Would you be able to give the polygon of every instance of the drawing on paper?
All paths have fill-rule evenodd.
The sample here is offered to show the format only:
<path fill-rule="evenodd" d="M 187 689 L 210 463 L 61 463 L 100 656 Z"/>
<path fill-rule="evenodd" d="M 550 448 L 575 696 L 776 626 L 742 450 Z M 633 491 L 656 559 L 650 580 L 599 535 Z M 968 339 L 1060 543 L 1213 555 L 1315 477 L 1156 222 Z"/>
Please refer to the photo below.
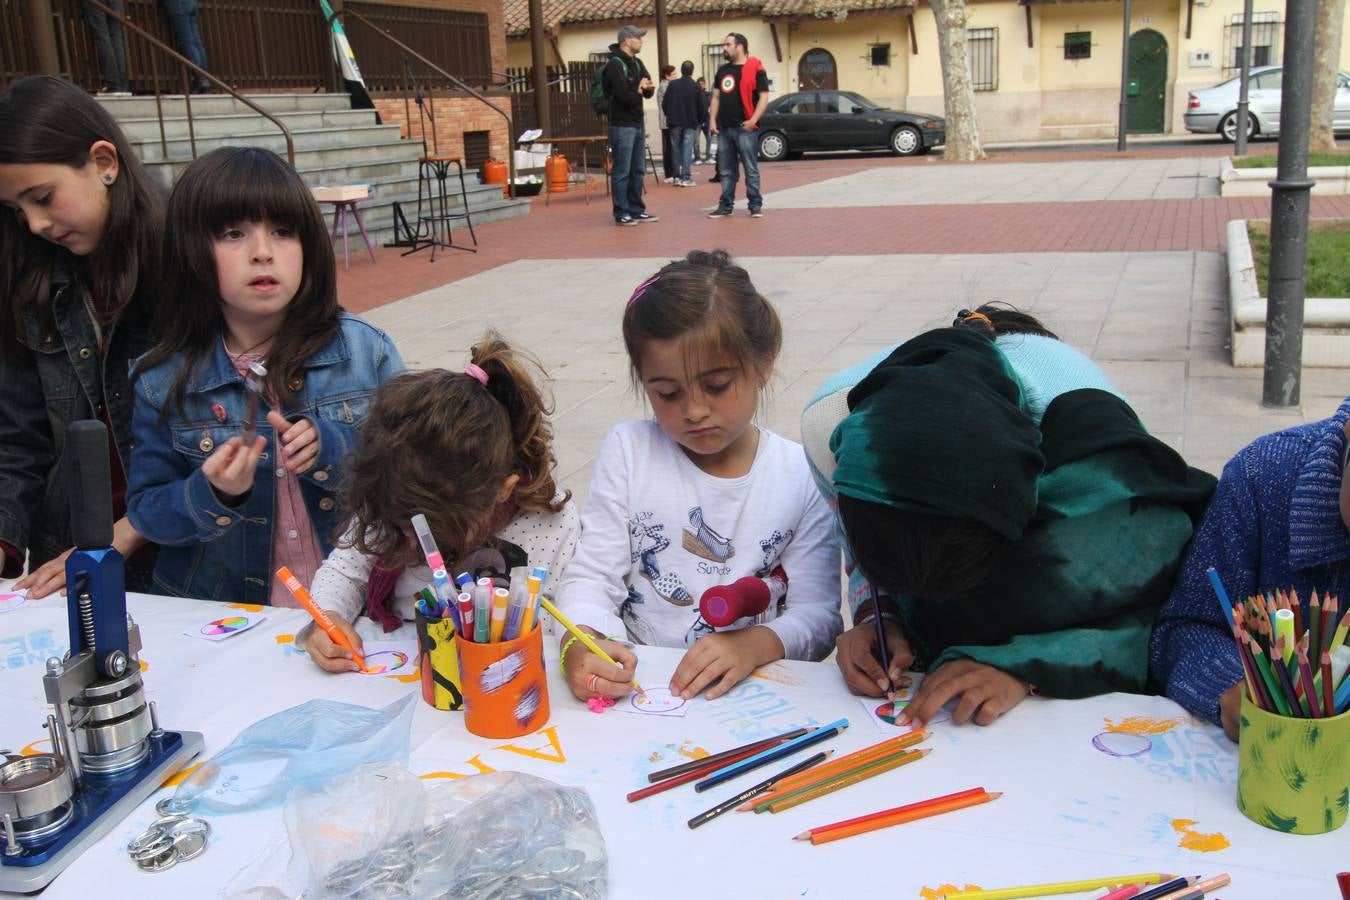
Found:
<path fill-rule="evenodd" d="M 366 675 L 384 675 L 393 674 L 401 671 L 408 665 L 410 657 L 407 653 L 397 650 L 384 650 L 364 655 L 367 669 Z"/>
<path fill-rule="evenodd" d="M 648 688 L 645 694 L 634 693 L 629 695 L 627 707 L 622 707 L 628 711 L 641 713 L 650 715 L 683 716 L 688 702 L 677 695 L 673 695 L 668 688 Z"/>
<path fill-rule="evenodd" d="M 1231 843 L 1223 833 L 1201 833 L 1190 827 L 1199 824 L 1195 820 L 1183 819 L 1172 819 L 1171 824 L 1172 828 L 1182 837 L 1178 845 L 1184 849 L 1194 850 L 1204 852 L 1212 852 L 1227 849 Z"/>
<path fill-rule="evenodd" d="M 10 612 L 19 608 L 27 603 L 27 594 L 26 590 L 12 592 L 0 592 L 0 613 Z"/>
<path fill-rule="evenodd" d="M 1153 745 L 1151 736 L 1162 734 L 1183 723 L 1184 719 L 1179 718 L 1165 719 L 1146 716 L 1129 716 L 1117 723 L 1108 717 L 1104 718 L 1105 730 L 1092 738 L 1092 745 L 1102 753 L 1119 758 L 1138 756 L 1150 750 Z"/>
<path fill-rule="evenodd" d="M 218 619 L 208 623 L 201 628 L 201 634 L 211 636 L 232 634 L 245 629 L 250 624 L 250 620 L 246 617 L 235 616 L 226 618 Z"/>

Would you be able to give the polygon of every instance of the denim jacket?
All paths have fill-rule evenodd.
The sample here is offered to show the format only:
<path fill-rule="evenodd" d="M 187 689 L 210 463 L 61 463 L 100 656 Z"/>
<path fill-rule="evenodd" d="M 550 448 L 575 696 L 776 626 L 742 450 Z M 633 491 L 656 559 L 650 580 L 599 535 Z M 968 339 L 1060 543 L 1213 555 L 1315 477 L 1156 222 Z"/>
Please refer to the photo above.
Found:
<path fill-rule="evenodd" d="M 7 311 L 0 325 L 0 540 L 27 555 L 30 571 L 71 547 L 69 497 L 63 471 L 66 427 L 71 421 L 101 417 L 105 406 L 124 471 L 131 451 L 132 391 L 128 376 L 129 362 L 152 347 L 151 331 L 144 318 L 129 315 L 107 330 L 106 352 L 100 353 L 100 342 L 87 302 L 87 291 L 64 266 L 53 274 L 50 306 L 29 317 L 17 335 Z M 7 562 L 7 575 L 16 575 L 22 560 Z"/>
<path fill-rule="evenodd" d="M 245 386 L 218 340 L 213 353 L 186 385 L 182 415 L 168 393 L 183 361 L 175 357 L 137 376 L 133 428 L 135 440 L 128 491 L 128 513 L 134 527 L 161 547 L 154 573 L 155 588 L 168 594 L 223 601 L 268 604 L 270 593 L 276 487 L 273 430 L 266 422 L 267 403 L 259 413 L 257 433 L 268 439 L 249 494 L 236 507 L 221 503 L 200 467 L 216 448 L 238 434 L 245 409 Z M 325 348 L 308 359 L 292 385 L 296 405 L 279 410 L 288 421 L 302 416 L 312 422 L 320 434 L 320 453 L 311 468 L 299 476 L 301 492 L 323 555 L 331 551 L 333 534 L 340 523 L 336 497 L 344 458 L 354 449 L 376 387 L 403 369 L 402 359 L 386 334 L 356 317 L 343 312 L 339 331 Z"/>

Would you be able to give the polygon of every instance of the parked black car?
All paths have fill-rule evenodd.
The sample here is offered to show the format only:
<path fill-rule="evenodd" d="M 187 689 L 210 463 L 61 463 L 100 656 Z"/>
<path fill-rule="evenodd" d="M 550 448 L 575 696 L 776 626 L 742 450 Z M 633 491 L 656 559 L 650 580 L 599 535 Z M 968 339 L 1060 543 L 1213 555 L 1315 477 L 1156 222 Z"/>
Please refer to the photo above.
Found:
<path fill-rule="evenodd" d="M 800 156 L 803 151 L 833 151 L 849 149 L 888 149 L 900 156 L 920 155 L 945 142 L 945 122 L 943 118 L 887 109 L 851 91 L 812 91 L 787 94 L 771 102 L 760 122 L 759 155 L 765 162 Z"/>

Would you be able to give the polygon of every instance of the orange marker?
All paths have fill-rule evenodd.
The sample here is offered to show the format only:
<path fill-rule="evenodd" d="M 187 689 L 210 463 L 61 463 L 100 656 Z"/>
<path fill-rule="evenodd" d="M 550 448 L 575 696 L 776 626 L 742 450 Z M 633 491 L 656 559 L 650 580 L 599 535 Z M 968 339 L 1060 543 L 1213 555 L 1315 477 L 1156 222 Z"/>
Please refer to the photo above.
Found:
<path fill-rule="evenodd" d="M 349 651 L 362 672 L 366 672 L 367 668 L 363 658 L 355 649 L 346 636 L 335 625 L 324 610 L 320 608 L 309 593 L 288 568 L 283 566 L 277 570 L 276 577 L 281 580 L 298 602 L 313 618 L 333 642 Z"/>

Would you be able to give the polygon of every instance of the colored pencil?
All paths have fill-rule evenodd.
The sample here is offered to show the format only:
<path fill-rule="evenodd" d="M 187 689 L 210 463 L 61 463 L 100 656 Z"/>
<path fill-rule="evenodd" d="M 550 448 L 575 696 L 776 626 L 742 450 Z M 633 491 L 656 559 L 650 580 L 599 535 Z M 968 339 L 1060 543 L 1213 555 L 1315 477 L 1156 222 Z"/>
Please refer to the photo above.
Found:
<path fill-rule="evenodd" d="M 799 728 L 773 737 L 767 738 L 664 769 L 649 773 L 648 780 L 653 783 L 683 774 L 695 769 L 704 768 L 711 764 L 716 764 L 744 751 L 752 749 L 756 752 L 805 734 L 809 729 Z"/>
<path fill-rule="evenodd" d="M 1316 657 L 1315 650 L 1321 646 L 1322 611 L 1322 605 L 1316 590 L 1313 590 L 1308 617 L 1308 628 L 1306 634 L 1309 649 L 1314 650 L 1314 660 Z"/>
<path fill-rule="evenodd" d="M 1331 654 L 1324 648 L 1321 653 L 1320 669 L 1322 693 L 1323 715 L 1329 717 L 1335 714 L 1334 693 L 1332 682 Z"/>
<path fill-rule="evenodd" d="M 792 840 L 809 840 L 814 846 L 893 826 L 970 807 L 997 799 L 1002 796 L 1001 792 L 982 792 L 943 802 L 925 801 L 887 810 L 884 815 L 850 825 L 839 824 L 812 829 L 796 836 Z"/>
<path fill-rule="evenodd" d="M 1103 888 L 1112 888 L 1122 885 L 1138 884 L 1151 885 L 1170 880 L 1173 876 L 1159 873 L 1132 875 L 996 889 L 978 889 L 949 892 L 943 896 L 948 900 L 1014 900 L 1021 898 L 1083 892 Z"/>
<path fill-rule="evenodd" d="M 1310 717 L 1321 717 L 1321 707 L 1314 684 L 1307 649 L 1308 635 L 1305 634 L 1303 641 L 1299 648 L 1297 653 L 1300 684 L 1303 692 L 1304 702 Z"/>
<path fill-rule="evenodd" d="M 716 786 L 761 766 L 782 758 L 821 741 L 835 737 L 848 727 L 849 723 L 847 719 L 842 719 L 776 747 L 770 748 L 746 759 L 719 769 L 695 784 L 695 791 L 700 792 Z"/>
<path fill-rule="evenodd" d="M 1294 717 L 1306 717 L 1294 686 L 1290 677 L 1288 666 L 1282 662 L 1285 650 L 1284 638 L 1279 638 L 1276 643 L 1272 656 L 1273 668 L 1279 680 L 1288 703 Z"/>
<path fill-rule="evenodd" d="M 801 787 L 813 784 L 818 780 L 844 772 L 863 764 L 891 755 L 926 739 L 928 735 L 921 729 L 916 729 L 903 735 L 886 740 L 838 758 L 829 764 L 787 779 L 776 785 L 774 792 L 763 799 Z M 749 809 L 754 804 L 747 804 L 743 809 Z"/>
<path fill-rule="evenodd" d="M 1200 881 L 1200 876 L 1183 876 L 1172 879 L 1146 890 L 1136 896 L 1133 900 L 1154 900 L 1179 889 L 1188 887 Z"/>
<path fill-rule="evenodd" d="M 832 764 L 829 771 L 817 770 L 807 774 L 807 778 L 794 778 L 791 784 L 781 784 L 771 793 L 759 798 L 749 805 L 756 813 L 768 812 L 771 805 L 830 783 L 836 780 L 906 756 L 913 751 L 903 748 L 897 748 L 883 754 L 851 762 L 842 767 Z"/>
<path fill-rule="evenodd" d="M 1221 874 L 1172 893 L 1164 895 L 1157 900 L 1203 900 L 1206 893 L 1225 887 L 1232 881 L 1228 874 Z"/>
<path fill-rule="evenodd" d="M 693 817 L 687 823 L 691 830 L 732 809 L 739 804 L 761 793 L 771 789 L 779 780 L 799 773 L 819 764 L 829 757 L 833 751 L 822 751 L 792 766 L 776 775 Z"/>
<path fill-rule="evenodd" d="M 1338 715 L 1346 711 L 1350 706 L 1350 676 L 1342 681 L 1337 690 L 1335 697 L 1335 710 Z"/>
<path fill-rule="evenodd" d="M 887 818 L 898 810 L 940 805 L 973 797 L 983 797 L 987 793 L 983 787 L 976 787 L 916 802 L 905 806 L 887 809 L 812 828 L 793 839 L 806 839 L 810 833 L 822 833 L 830 830 L 852 826 Z"/>
<path fill-rule="evenodd" d="M 1333 651 L 1338 647 L 1346 644 L 1347 636 L 1350 635 L 1350 609 L 1347 609 L 1340 621 L 1335 631 L 1329 648 Z"/>
<path fill-rule="evenodd" d="M 1209 581 L 1230 624 L 1230 628 L 1234 628 L 1234 612 L 1232 603 L 1223 586 L 1217 570 L 1211 566 L 1206 571 Z"/>
<path fill-rule="evenodd" d="M 753 749 L 746 749 L 736 755 L 717 762 L 711 763 L 641 789 L 629 793 L 626 798 L 630 803 L 699 779 L 715 771 L 720 767 L 728 763 L 750 758 L 760 751 Z"/>
<path fill-rule="evenodd" d="M 1252 646 L 1252 651 L 1258 670 L 1262 672 L 1269 693 L 1277 711 L 1282 715 L 1290 716 L 1292 713 L 1284 696 L 1282 688 L 1264 651 L 1258 646 Z"/>
<path fill-rule="evenodd" d="M 545 595 L 540 594 L 538 598 L 539 604 L 561 625 L 576 638 L 591 652 L 618 669 L 624 668 L 598 646 L 593 639 L 563 616 Z M 645 696 L 645 691 L 634 678 L 631 683 L 638 694 Z"/>
<path fill-rule="evenodd" d="M 892 757 L 886 757 L 815 785 L 800 789 L 770 803 L 767 808 L 770 813 L 778 813 L 866 780 L 922 758 L 930 753 L 931 749 L 904 751 Z"/>
<path fill-rule="evenodd" d="M 1234 632 L 1248 694 L 1262 709 L 1270 709 L 1269 704 L 1263 698 L 1262 694 L 1258 688 L 1258 677 L 1255 672 L 1255 666 L 1251 651 L 1246 642 L 1246 634 L 1240 629 Z"/>
<path fill-rule="evenodd" d="M 1330 650 L 1332 646 L 1333 636 L 1338 619 L 1339 609 L 1339 598 L 1334 596 L 1323 605 L 1322 649 Z"/>
<path fill-rule="evenodd" d="M 1142 889 L 1142 886 L 1136 884 L 1122 887 L 1103 895 L 1095 900 L 1131 900 L 1137 896 Z"/>

